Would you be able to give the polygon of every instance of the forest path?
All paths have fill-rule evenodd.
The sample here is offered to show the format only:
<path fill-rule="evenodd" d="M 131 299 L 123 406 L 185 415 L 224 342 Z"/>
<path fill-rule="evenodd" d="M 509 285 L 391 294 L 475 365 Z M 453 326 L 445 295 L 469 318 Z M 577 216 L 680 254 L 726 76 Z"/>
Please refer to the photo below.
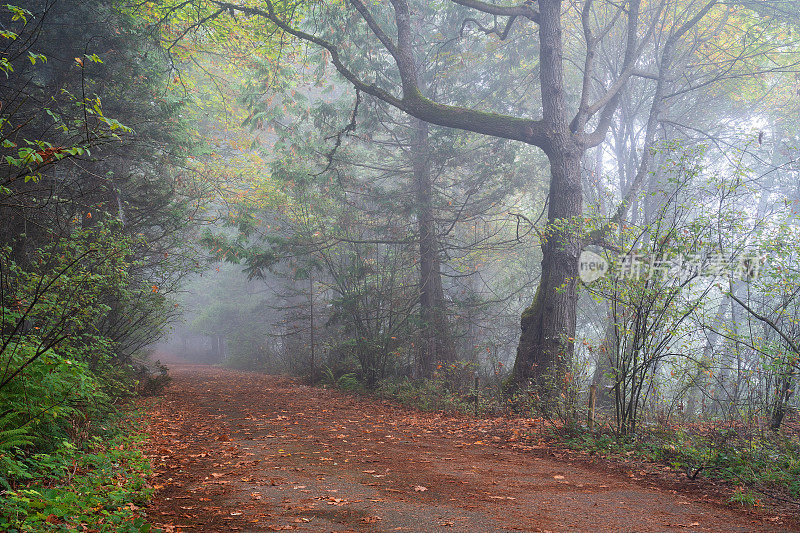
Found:
<path fill-rule="evenodd" d="M 148 450 L 154 464 L 156 493 L 148 513 L 152 521 L 171 531 L 428 531 L 465 532 L 500 531 L 682 531 L 795 531 L 794 527 L 773 516 L 772 520 L 699 499 L 702 493 L 679 493 L 645 473 L 622 474 L 578 460 L 554 458 L 552 449 L 522 444 L 513 429 L 530 429 L 533 421 L 480 420 L 414 412 L 383 402 L 300 385 L 288 378 L 189 365 L 172 367 L 173 382 L 152 412 Z"/>

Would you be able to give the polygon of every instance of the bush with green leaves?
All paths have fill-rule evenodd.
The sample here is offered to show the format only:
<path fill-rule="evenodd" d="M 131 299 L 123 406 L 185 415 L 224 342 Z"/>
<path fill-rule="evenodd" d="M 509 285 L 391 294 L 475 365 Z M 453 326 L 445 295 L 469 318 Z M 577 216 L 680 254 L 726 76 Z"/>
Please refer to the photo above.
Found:
<path fill-rule="evenodd" d="M 621 456 L 627 459 L 633 456 L 667 465 L 691 478 L 704 478 L 722 479 L 741 488 L 733 495 L 732 502 L 752 505 L 759 494 L 800 499 L 800 441 L 797 436 L 771 435 L 767 437 L 745 434 L 735 430 L 687 431 L 683 429 L 666 429 L 657 431 L 642 431 L 636 438 L 619 436 L 606 431 L 594 432 L 589 431 L 566 433 L 553 430 L 553 437 L 571 447 L 595 453 Z"/>
<path fill-rule="evenodd" d="M 108 424 L 117 402 L 131 394 L 160 388 L 169 379 L 163 372 L 153 379 L 138 375 L 132 366 L 144 347 L 158 337 L 172 310 L 165 295 L 193 260 L 175 258 L 176 241 L 184 247 L 188 200 L 175 183 L 175 165 L 184 161 L 189 145 L 184 121 L 178 121 L 180 102 L 171 97 L 154 101 L 155 92 L 171 85 L 171 77 L 160 69 L 157 43 L 142 38 L 144 28 L 108 1 L 84 0 L 68 3 L 25 3 L 23 7 L 1 6 L 0 97 L 0 233 L 0 491 L 0 531 L 73 530 L 80 527 L 100 531 L 148 531 L 136 506 L 149 494 L 145 488 L 146 463 L 134 443 L 129 427 Z M 136 131 L 122 124 L 135 121 Z"/>
<path fill-rule="evenodd" d="M 142 436 L 131 432 L 131 426 L 138 424 L 134 418 L 124 416 L 111 423 L 107 423 L 81 447 L 77 447 L 68 440 L 61 441 L 47 453 L 38 453 L 23 460 L 27 484 L 13 489 L 5 488 L 0 499 L 0 530 L 18 533 L 28 532 L 85 530 L 113 533 L 119 532 L 144 533 L 152 530 L 145 517 L 143 507 L 152 495 L 152 490 L 145 481 L 150 473 L 150 463 L 140 450 Z"/>

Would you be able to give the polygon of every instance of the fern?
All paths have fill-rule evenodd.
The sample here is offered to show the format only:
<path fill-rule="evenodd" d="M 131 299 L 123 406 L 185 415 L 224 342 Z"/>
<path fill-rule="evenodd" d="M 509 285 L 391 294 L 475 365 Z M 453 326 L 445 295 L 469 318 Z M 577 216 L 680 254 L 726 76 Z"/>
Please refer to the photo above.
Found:
<path fill-rule="evenodd" d="M 335 375 L 330 367 L 326 366 L 322 372 L 322 377 L 321 381 L 323 385 L 332 386 L 336 386 L 337 382 Z"/>
<path fill-rule="evenodd" d="M 338 379 L 336 384 L 337 388 L 344 390 L 350 391 L 354 391 L 361 390 L 363 385 L 359 382 L 355 373 L 348 373 L 343 375 Z"/>
<path fill-rule="evenodd" d="M 27 424 L 20 427 L 5 429 L 11 423 L 13 412 L 0 417 L 0 484 L 7 489 L 11 488 L 9 482 L 9 478 L 23 478 L 28 477 L 28 473 L 24 464 L 16 458 L 18 449 L 33 444 L 33 440 L 29 434 Z"/>
<path fill-rule="evenodd" d="M 27 446 L 32 444 L 33 442 L 26 427 L 19 428 L 6 430 L 0 430 L 0 453 L 5 453 L 16 448 Z"/>

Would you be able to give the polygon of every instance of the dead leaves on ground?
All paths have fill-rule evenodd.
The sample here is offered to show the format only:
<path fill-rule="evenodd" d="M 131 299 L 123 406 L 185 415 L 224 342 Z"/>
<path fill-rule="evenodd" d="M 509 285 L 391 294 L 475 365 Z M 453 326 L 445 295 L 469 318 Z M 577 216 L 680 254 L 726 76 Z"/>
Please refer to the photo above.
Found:
<path fill-rule="evenodd" d="M 152 485 L 158 492 L 150 517 L 168 533 L 175 533 L 191 526 L 196 531 L 231 531 L 254 528 L 273 531 L 298 529 L 314 519 L 303 513 L 334 513 L 338 520 L 350 521 L 349 528 L 356 529 L 379 522 L 379 516 L 363 516 L 363 507 L 400 501 L 418 503 L 467 497 L 487 508 L 519 507 L 515 496 L 493 493 L 463 479 L 424 476 L 430 463 L 452 472 L 465 467 L 480 475 L 481 457 L 502 449 L 527 451 L 546 447 L 536 434 L 542 422 L 536 419 L 482 419 L 411 412 L 388 404 L 307 388 L 301 390 L 262 386 L 276 379 L 247 373 L 232 379 L 228 372 L 203 370 L 204 378 L 186 379 L 156 408 L 151 425 L 150 455 L 158 482 Z M 361 489 L 326 495 L 323 487 L 333 487 L 343 479 Z M 432 527 L 453 527 L 457 523 L 442 516 L 430 518 Z M 570 484 L 565 474 L 540 473 L 560 484 Z M 441 442 L 447 443 L 443 454 Z"/>

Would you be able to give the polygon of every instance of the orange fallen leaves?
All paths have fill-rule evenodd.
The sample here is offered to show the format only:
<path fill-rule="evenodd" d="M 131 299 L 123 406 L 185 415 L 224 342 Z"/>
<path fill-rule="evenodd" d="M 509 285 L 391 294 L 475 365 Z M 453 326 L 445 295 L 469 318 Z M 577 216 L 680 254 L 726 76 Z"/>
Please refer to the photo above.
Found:
<path fill-rule="evenodd" d="M 504 483 L 506 460 L 525 456 L 521 452 L 548 447 L 534 429 L 542 425 L 540 420 L 500 418 L 475 420 L 471 418 L 406 411 L 387 402 L 359 399 L 303 387 L 301 395 L 278 378 L 232 374 L 209 370 L 210 379 L 190 381 L 170 399 L 153 441 L 155 468 L 161 472 L 156 490 L 169 486 L 170 497 L 153 504 L 157 513 L 187 519 L 194 531 L 228 531 L 248 529 L 247 523 L 259 523 L 258 530 L 276 531 L 298 529 L 324 530 L 320 512 L 349 517 L 356 529 L 373 530 L 382 517 L 373 515 L 400 502 L 405 507 L 421 493 L 412 504 L 424 509 L 425 503 L 470 500 L 469 509 L 523 509 L 525 500 L 515 486 Z M 615 488 L 631 484 L 618 478 L 572 470 L 545 457 L 537 457 L 527 474 L 542 480 L 555 479 L 558 488 L 587 488 L 573 493 L 604 492 L 613 480 Z M 463 517 L 442 514 L 438 507 L 424 525 L 431 529 L 462 526 Z M 195 501 L 236 502 L 237 510 L 194 505 Z M 195 486 L 208 497 L 191 494 L 192 502 L 181 501 L 171 492 L 179 488 L 193 494 Z M 685 514 L 674 522 L 672 527 L 697 527 L 696 523 L 689 525 Z M 199 488 L 187 476 L 193 473 L 207 479 Z M 388 530 L 397 523 L 386 514 L 380 528 Z M 366 492 L 350 490 L 352 484 L 369 487 Z M 195 413 L 183 408 L 192 404 L 201 406 Z M 158 525 L 167 532 L 176 532 L 175 526 Z M 494 465 L 483 477 L 482 465 Z M 513 504 L 515 497 L 497 493 L 516 494 L 521 501 Z M 194 394 L 203 400 L 187 401 Z M 447 477 L 437 477 L 439 472 L 447 472 Z M 271 477 L 281 472 L 287 477 Z M 457 508 L 459 503 L 444 503 Z M 228 498 L 238 492 L 238 499 Z"/>

